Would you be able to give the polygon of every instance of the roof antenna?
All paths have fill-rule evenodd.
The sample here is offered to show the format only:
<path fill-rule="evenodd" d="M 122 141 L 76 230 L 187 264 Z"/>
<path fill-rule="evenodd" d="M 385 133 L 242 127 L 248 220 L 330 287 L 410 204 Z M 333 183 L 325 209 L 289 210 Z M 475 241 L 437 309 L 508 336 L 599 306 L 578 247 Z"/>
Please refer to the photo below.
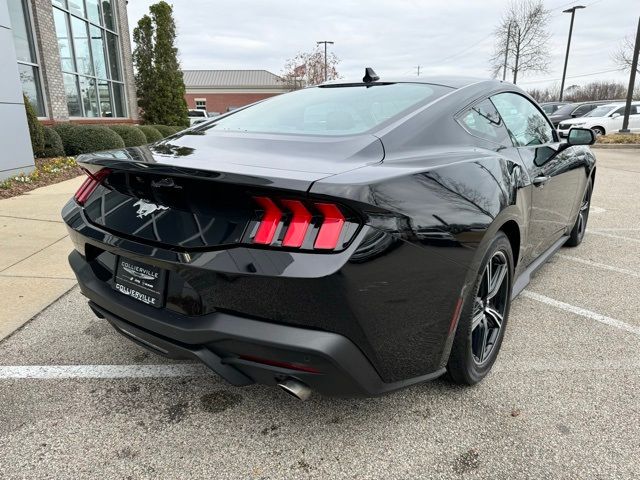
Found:
<path fill-rule="evenodd" d="M 362 80 L 363 80 L 364 83 L 370 83 L 379 80 L 380 78 L 372 68 L 368 67 L 365 70 L 365 74 Z"/>

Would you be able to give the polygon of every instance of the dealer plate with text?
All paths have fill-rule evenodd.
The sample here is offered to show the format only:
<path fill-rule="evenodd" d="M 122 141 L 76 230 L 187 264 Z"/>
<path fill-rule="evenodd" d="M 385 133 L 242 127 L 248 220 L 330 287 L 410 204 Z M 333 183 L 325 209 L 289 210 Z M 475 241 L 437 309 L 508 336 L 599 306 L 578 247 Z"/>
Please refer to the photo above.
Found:
<path fill-rule="evenodd" d="M 163 306 L 165 283 L 165 271 L 160 268 L 125 258 L 120 256 L 117 263 L 116 274 L 114 280 L 114 288 L 121 293 L 149 305 L 159 308 Z"/>

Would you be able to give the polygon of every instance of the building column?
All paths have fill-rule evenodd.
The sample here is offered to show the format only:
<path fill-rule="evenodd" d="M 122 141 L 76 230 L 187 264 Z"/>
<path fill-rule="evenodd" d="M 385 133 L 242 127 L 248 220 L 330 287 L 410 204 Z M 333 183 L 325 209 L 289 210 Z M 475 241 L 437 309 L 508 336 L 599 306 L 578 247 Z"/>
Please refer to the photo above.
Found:
<path fill-rule="evenodd" d="M 53 15 L 51 0 L 31 0 L 36 44 L 39 51 L 40 63 L 42 71 L 44 96 L 49 118 L 55 121 L 69 121 L 66 95 L 61 68 L 61 64 Z"/>
<path fill-rule="evenodd" d="M 139 118 L 132 58 L 132 50 L 127 13 L 127 0 L 117 0 L 117 8 L 119 31 L 119 39 L 121 48 L 122 60 L 124 71 L 124 78 L 127 98 L 129 119 L 138 120 Z"/>
<path fill-rule="evenodd" d="M 0 86 L 0 141 L 2 152 L 0 159 L 0 181 L 9 177 L 22 173 L 28 173 L 34 169 L 34 162 L 21 86 L 19 78 L 16 56 L 8 9 L 6 1 L 0 1 L 0 66 Z"/>

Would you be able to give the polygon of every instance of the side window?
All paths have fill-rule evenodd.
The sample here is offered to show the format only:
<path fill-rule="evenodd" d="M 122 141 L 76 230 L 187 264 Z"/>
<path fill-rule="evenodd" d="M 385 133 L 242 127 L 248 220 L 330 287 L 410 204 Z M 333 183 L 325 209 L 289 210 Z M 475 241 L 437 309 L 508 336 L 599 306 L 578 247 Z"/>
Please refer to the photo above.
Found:
<path fill-rule="evenodd" d="M 617 109 L 613 112 L 612 112 L 610 116 L 614 114 L 624 115 L 626 106 L 624 106 Z"/>
<path fill-rule="evenodd" d="M 574 110 L 572 114 L 573 115 L 577 116 L 575 117 L 580 117 L 585 115 L 589 112 L 595 108 L 595 105 L 583 105 Z"/>
<path fill-rule="evenodd" d="M 509 137 L 501 118 L 493 104 L 487 99 L 475 105 L 470 109 L 461 115 L 458 120 L 465 128 L 468 132 L 475 136 L 501 144 L 509 144 Z"/>
<path fill-rule="evenodd" d="M 495 95 L 491 99 L 496 108 L 503 120 L 515 147 L 523 146 L 540 145 L 555 141 L 554 140 L 552 127 L 538 109 L 526 98 L 517 94 L 508 92 Z"/>

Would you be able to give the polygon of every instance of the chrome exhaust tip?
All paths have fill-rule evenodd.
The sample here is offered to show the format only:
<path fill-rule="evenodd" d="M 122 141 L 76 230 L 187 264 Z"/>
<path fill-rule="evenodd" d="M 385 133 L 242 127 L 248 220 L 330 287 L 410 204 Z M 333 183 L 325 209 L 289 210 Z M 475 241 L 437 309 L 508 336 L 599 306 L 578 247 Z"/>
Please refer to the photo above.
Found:
<path fill-rule="evenodd" d="M 291 378 L 287 378 L 282 382 L 277 384 L 283 391 L 292 396 L 302 401 L 307 400 L 311 395 L 312 391 L 308 386 L 301 382 L 295 379 Z"/>

